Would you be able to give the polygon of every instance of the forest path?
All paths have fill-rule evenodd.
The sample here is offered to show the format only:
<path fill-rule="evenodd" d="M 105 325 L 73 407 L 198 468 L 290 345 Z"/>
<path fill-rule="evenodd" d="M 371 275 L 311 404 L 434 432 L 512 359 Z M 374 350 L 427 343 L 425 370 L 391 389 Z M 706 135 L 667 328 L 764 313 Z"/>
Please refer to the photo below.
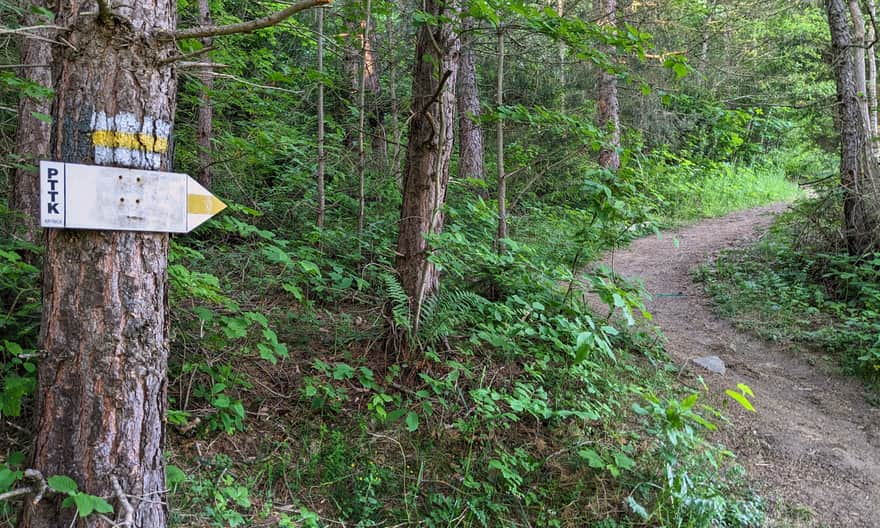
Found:
<path fill-rule="evenodd" d="M 880 527 L 880 409 L 867 403 L 865 390 L 858 380 L 837 373 L 834 363 L 812 353 L 794 350 L 761 339 L 734 326 L 714 313 L 711 301 L 689 275 L 695 267 L 707 263 L 718 250 L 740 246 L 759 237 L 785 205 L 777 204 L 704 221 L 658 237 L 652 236 L 635 241 L 628 249 L 608 255 L 604 261 L 624 276 L 641 278 L 654 299 L 646 305 L 667 338 L 669 354 L 682 368 L 682 381 L 698 389 L 701 385 L 696 378 L 701 375 L 713 393 L 710 404 L 721 405 L 724 390 L 745 382 L 754 392 L 753 403 L 758 412 L 750 414 L 731 401 L 725 413 L 733 419 L 733 426 L 724 426 L 717 439 L 734 451 L 768 502 L 768 526 Z M 715 374 L 692 363 L 696 357 L 719 356 L 728 367 L 724 375 Z"/>

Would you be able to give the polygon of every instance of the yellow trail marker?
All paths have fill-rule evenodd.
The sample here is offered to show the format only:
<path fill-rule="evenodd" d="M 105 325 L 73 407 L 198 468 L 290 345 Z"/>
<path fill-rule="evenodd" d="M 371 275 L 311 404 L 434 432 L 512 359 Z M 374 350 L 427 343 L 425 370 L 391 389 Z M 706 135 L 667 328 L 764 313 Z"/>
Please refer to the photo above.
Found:
<path fill-rule="evenodd" d="M 224 203 L 212 195 L 188 194 L 187 199 L 187 212 L 190 214 L 205 214 L 214 215 L 221 211 L 227 207 Z"/>
<path fill-rule="evenodd" d="M 92 140 L 95 146 L 111 148 L 125 148 L 133 150 L 143 150 L 149 152 L 165 153 L 168 148 L 168 143 L 167 139 L 147 134 L 139 133 L 131 133 L 115 131 L 99 130 L 93 133 Z"/>

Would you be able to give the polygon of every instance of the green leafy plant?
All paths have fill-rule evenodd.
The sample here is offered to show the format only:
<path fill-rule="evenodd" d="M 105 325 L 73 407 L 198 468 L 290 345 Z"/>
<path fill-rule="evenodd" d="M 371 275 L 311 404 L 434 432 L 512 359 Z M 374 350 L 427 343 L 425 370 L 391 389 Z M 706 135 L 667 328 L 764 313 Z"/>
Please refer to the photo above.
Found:
<path fill-rule="evenodd" d="M 94 513 L 99 514 L 113 513 L 113 508 L 107 501 L 100 497 L 92 495 L 79 491 L 77 483 L 72 479 L 66 476 L 60 475 L 47 477 L 47 483 L 50 489 L 57 493 L 63 494 L 68 496 L 62 501 L 62 506 L 67 507 L 75 507 L 80 518 L 86 517 Z"/>

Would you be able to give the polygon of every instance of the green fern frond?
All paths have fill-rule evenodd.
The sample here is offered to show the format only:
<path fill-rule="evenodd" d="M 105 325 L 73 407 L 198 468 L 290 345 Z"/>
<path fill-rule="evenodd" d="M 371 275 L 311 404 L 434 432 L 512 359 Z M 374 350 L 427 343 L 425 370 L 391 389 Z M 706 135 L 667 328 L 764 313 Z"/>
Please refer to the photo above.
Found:
<path fill-rule="evenodd" d="M 483 319 L 484 309 L 492 303 L 476 293 L 465 290 L 450 290 L 441 292 L 427 300 L 423 306 L 419 323 L 419 339 L 424 344 L 429 344 L 450 336 L 457 329 L 465 325 L 474 325 Z"/>
<path fill-rule="evenodd" d="M 386 293 L 391 303 L 391 313 L 394 325 L 409 332 L 412 328 L 412 324 L 408 296 L 396 276 L 389 273 L 382 273 L 381 278 L 385 287 Z"/>

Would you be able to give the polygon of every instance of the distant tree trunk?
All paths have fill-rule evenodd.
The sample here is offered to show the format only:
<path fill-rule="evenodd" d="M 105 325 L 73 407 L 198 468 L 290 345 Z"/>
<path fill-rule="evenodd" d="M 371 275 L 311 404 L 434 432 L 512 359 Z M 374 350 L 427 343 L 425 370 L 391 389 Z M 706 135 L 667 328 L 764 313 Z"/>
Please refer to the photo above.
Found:
<path fill-rule="evenodd" d="M 461 55 L 457 85 L 457 107 L 459 130 L 459 150 L 458 177 L 465 178 L 484 179 L 484 168 L 482 127 L 478 121 L 481 114 L 476 72 L 476 57 L 473 47 L 473 36 L 474 22 L 472 18 L 468 17 L 463 20 L 463 31 L 461 37 Z"/>
<path fill-rule="evenodd" d="M 345 74 L 349 81 L 351 104 L 356 105 L 358 113 L 364 105 L 359 105 L 362 84 L 365 96 L 366 112 L 365 119 L 369 129 L 363 132 L 371 135 L 373 130 L 377 128 L 380 121 L 380 113 L 377 108 L 372 108 L 380 92 L 380 81 L 376 53 L 375 35 L 368 26 L 371 9 L 367 9 L 367 0 L 348 0 L 346 4 L 346 25 L 349 31 L 345 36 L 345 42 L 343 52 L 343 67 Z M 346 145 L 353 147 L 358 135 L 348 133 L 345 140 Z M 380 154 L 382 149 L 376 149 Z"/>
<path fill-rule="evenodd" d="M 606 169 L 617 170 L 620 165 L 618 150 L 620 143 L 619 105 L 616 76 L 603 70 L 599 74 L 597 110 L 597 119 L 599 128 L 608 131 L 605 144 L 600 151 L 598 161 L 600 166 Z M 598 24 L 611 27 L 616 26 L 616 0 L 596 0 L 596 7 L 600 14 Z M 606 47 L 603 51 L 611 56 L 614 52 L 613 47 Z"/>
<path fill-rule="evenodd" d="M 45 475 L 68 475 L 86 492 L 107 498 L 115 505 L 116 521 L 137 528 L 162 528 L 167 518 L 164 449 L 168 339 L 167 234 L 49 229 L 44 264 L 43 312 L 36 406 L 37 434 L 31 464 Z M 95 7 L 94 3 L 60 2 L 55 23 L 69 29 L 64 36 L 70 46 L 56 46 L 53 69 L 56 92 L 52 115 L 51 157 L 56 160 L 151 169 L 169 169 L 167 150 L 175 110 L 176 80 L 171 65 L 159 65 L 175 53 L 174 43 L 155 39 L 156 30 L 174 30 L 177 13 L 175 0 L 155 0 L 151 2 L 134 2 L 113 9 L 121 19 L 84 14 Z M 75 510 L 60 506 L 64 496 L 48 495 L 35 505 L 27 502 L 19 521 L 20 528 L 110 527 L 96 516 L 75 520 Z M 133 511 L 129 520 L 113 483 L 117 481 Z"/>
<path fill-rule="evenodd" d="M 567 82 L 566 73 L 566 49 L 564 41 L 560 39 L 557 45 L 557 54 L 559 63 L 558 70 L 558 77 L 560 93 L 560 110 L 565 113 L 566 110 L 566 97 L 567 91 L 566 86 Z M 564 14 L 565 3 L 564 0 L 556 0 L 556 14 L 561 18 Z"/>
<path fill-rule="evenodd" d="M 324 41 L 324 9 L 317 9 L 318 27 L 317 56 L 317 66 L 319 75 L 317 109 L 317 188 L 318 200 L 316 226 L 322 230 L 324 226 L 325 208 L 325 128 L 324 105 L 324 72 L 323 63 Z"/>
<path fill-rule="evenodd" d="M 863 119 L 867 130 L 871 131 L 868 97 L 866 66 L 866 30 L 864 17 L 861 10 L 861 6 L 859 0 L 849 0 L 849 7 L 853 25 L 853 43 L 852 52 L 854 55 L 855 77 L 856 92 L 860 102 L 860 107 Z"/>
<path fill-rule="evenodd" d="M 213 71 L 209 68 L 205 68 L 201 74 L 202 86 L 200 96 L 200 103 L 198 119 L 198 138 L 200 169 L 196 179 L 204 186 L 210 188 L 212 184 L 213 144 L 213 106 L 210 93 L 213 89 Z M 200 24 L 204 26 L 212 25 L 209 0 L 198 0 Z M 201 43 L 205 48 L 213 45 L 213 37 L 206 37 L 201 39 Z"/>
<path fill-rule="evenodd" d="M 19 163 L 33 165 L 32 169 L 17 168 L 11 180 L 11 207 L 25 214 L 23 235 L 29 242 L 36 242 L 40 235 L 39 225 L 40 211 L 39 181 L 36 166 L 40 158 L 46 156 L 49 148 L 50 124 L 35 117 L 34 113 L 49 115 L 51 110 L 51 100 L 27 97 L 23 95 L 19 100 L 18 111 L 18 125 L 16 133 L 14 151 L 20 158 Z M 29 66 L 22 71 L 27 80 L 48 88 L 52 88 L 52 76 L 51 72 L 52 50 L 49 42 L 32 38 L 24 38 L 21 42 L 21 64 Z M 30 26 L 45 23 L 32 14 L 27 14 L 25 24 Z M 49 37 L 51 33 L 47 30 L 36 30 L 38 36 Z M 33 5 L 43 6 L 44 2 L 40 0 Z"/>
<path fill-rule="evenodd" d="M 445 201 L 449 177 L 449 165 L 453 146 L 454 126 L 455 90 L 459 56 L 459 43 L 451 22 L 444 19 L 457 17 L 458 3 L 454 0 L 425 0 L 421 10 L 441 21 L 434 24 L 423 24 L 418 31 L 412 89 L 412 113 L 410 121 L 397 250 L 396 268 L 402 285 L 410 299 L 416 323 L 424 299 L 434 294 L 438 288 L 439 272 L 428 260 L 428 248 L 425 235 L 441 232 L 443 224 L 442 207 Z"/>
<path fill-rule="evenodd" d="M 358 235 L 363 232 L 365 217 L 365 183 L 366 161 L 365 133 L 366 117 L 367 111 L 365 101 L 368 77 L 374 76 L 375 69 L 373 48 L 370 46 L 371 38 L 370 26 L 371 22 L 371 0 L 366 0 L 364 20 L 362 26 L 363 31 L 361 61 L 358 92 L 358 109 L 359 113 L 358 130 L 358 170 L 359 192 L 359 203 L 357 227 Z"/>
<path fill-rule="evenodd" d="M 708 65 L 709 43 L 711 35 L 711 27 L 714 8 L 714 4 L 712 0 L 707 0 L 706 5 L 707 11 L 704 23 L 704 28 L 701 39 L 701 45 L 699 66 L 698 66 L 701 73 L 705 73 L 706 67 Z"/>
<path fill-rule="evenodd" d="M 504 122 L 499 113 L 496 123 L 497 176 L 498 208 L 498 228 L 496 238 L 496 248 L 499 252 L 503 252 L 505 248 L 504 239 L 508 238 L 507 207 L 506 201 L 507 189 L 507 183 L 504 162 Z M 505 56 L 504 41 L 504 29 L 499 26 L 497 34 L 497 61 L 496 108 L 500 111 L 504 98 L 504 60 Z"/>
<path fill-rule="evenodd" d="M 400 186 L 402 186 L 401 151 L 402 130 L 400 124 L 400 119 L 399 115 L 400 111 L 397 93 L 396 61 L 392 59 L 389 63 L 389 88 L 390 94 L 391 116 L 392 147 L 391 166 L 392 173 Z M 393 24 L 389 21 L 387 28 L 388 50 L 394 50 Z"/>
<path fill-rule="evenodd" d="M 862 255 L 868 252 L 880 250 L 880 169 L 872 156 L 862 107 L 863 99 L 858 95 L 856 76 L 857 66 L 851 49 L 853 42 L 843 0 L 825 0 L 832 43 L 832 56 L 837 86 L 841 148 L 840 178 L 844 193 L 844 232 L 849 253 L 853 255 Z"/>
<path fill-rule="evenodd" d="M 868 31 L 866 37 L 868 43 L 874 43 L 867 50 L 867 57 L 868 73 L 866 81 L 868 90 L 869 120 L 869 124 L 871 132 L 871 138 L 872 150 L 875 158 L 880 160 L 880 133 L 878 130 L 878 111 L 877 88 L 877 73 L 876 54 L 875 49 L 876 45 L 875 41 L 876 37 L 875 25 L 873 22 L 867 26 Z M 874 0 L 867 0 L 867 4 L 871 20 L 876 21 L 877 15 Z"/>

